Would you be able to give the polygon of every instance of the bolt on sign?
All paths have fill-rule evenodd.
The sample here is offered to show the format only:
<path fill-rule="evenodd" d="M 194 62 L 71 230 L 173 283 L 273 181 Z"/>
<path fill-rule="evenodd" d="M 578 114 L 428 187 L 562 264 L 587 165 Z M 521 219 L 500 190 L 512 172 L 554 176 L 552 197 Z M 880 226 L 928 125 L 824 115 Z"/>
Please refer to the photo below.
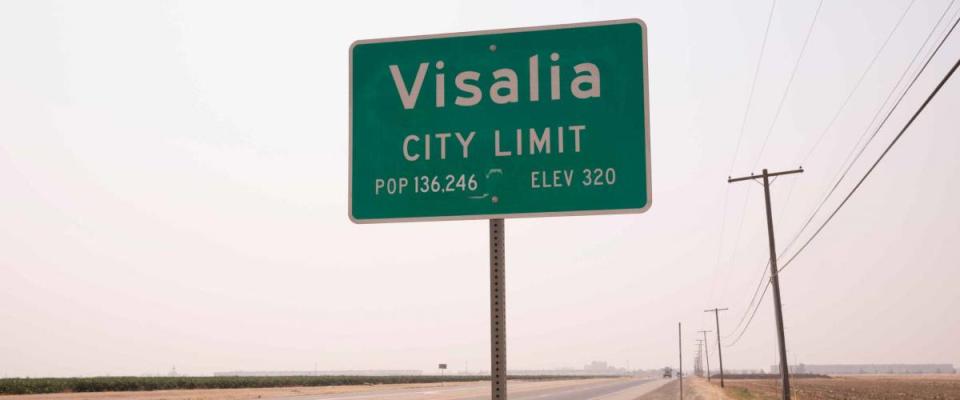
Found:
<path fill-rule="evenodd" d="M 647 38 L 646 25 L 638 19 L 591 23 L 360 41 L 350 47 L 350 218 L 357 223 L 432 220 L 479 219 L 644 212 L 651 204 Z"/>

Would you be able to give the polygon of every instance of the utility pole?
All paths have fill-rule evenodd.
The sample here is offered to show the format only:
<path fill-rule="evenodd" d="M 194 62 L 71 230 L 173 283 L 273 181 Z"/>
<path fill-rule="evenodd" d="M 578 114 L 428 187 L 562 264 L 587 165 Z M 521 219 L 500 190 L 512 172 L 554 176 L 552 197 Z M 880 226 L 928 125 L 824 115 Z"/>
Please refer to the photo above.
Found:
<path fill-rule="evenodd" d="M 707 342 L 707 338 L 706 334 L 713 331 L 707 330 L 701 330 L 697 332 L 699 332 L 703 333 L 704 339 L 703 338 L 704 348 L 704 356 L 706 360 L 707 374 L 708 383 L 710 380 L 710 376 L 709 355 Z"/>
<path fill-rule="evenodd" d="M 704 342 L 700 339 L 697 339 L 697 347 L 698 345 L 697 353 L 695 358 L 696 362 L 697 375 L 702 376 L 703 371 L 702 350 Z"/>
<path fill-rule="evenodd" d="M 693 356 L 691 360 L 692 362 L 692 376 L 697 376 L 699 375 L 698 364 L 697 355 L 697 351 L 695 348 L 693 351 Z"/>
<path fill-rule="evenodd" d="M 682 357 L 682 326 L 680 322 L 678 322 L 678 334 L 679 368 L 678 373 L 680 392 L 679 390 L 680 396 L 680 400 L 684 399 L 683 398 L 683 380 Z"/>
<path fill-rule="evenodd" d="M 762 178 L 764 189 L 770 257 L 771 283 L 773 290 L 775 313 L 778 336 L 780 370 L 782 382 L 782 400 L 790 400 L 789 374 L 782 314 L 781 297 L 779 284 L 777 259 L 770 194 L 770 177 L 800 173 L 804 172 L 801 166 L 800 169 L 769 173 L 767 169 L 762 169 L 762 175 L 753 175 L 737 178 L 728 178 L 728 183 L 757 179 Z"/>
<path fill-rule="evenodd" d="M 726 308 L 715 308 L 711 310 L 705 310 L 705 312 L 712 312 L 715 314 L 718 352 L 720 373 L 721 387 L 722 389 L 724 386 L 724 375 L 722 357 L 722 352 L 721 348 L 720 335 L 719 320 L 718 315 L 719 311 L 724 311 L 729 310 Z"/>

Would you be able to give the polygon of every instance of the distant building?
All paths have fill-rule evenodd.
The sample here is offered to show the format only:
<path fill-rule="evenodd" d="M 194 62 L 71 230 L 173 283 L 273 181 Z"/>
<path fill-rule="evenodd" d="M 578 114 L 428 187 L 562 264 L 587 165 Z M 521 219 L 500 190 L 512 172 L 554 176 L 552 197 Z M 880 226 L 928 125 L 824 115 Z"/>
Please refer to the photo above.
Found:
<path fill-rule="evenodd" d="M 793 365 L 789 366 L 791 374 L 796 373 L 804 373 L 834 375 L 865 374 L 953 374 L 957 373 L 956 369 L 950 364 L 825 364 L 821 365 L 805 364 Z M 778 365 L 772 365 L 770 369 L 771 373 L 778 374 L 780 370 Z"/>
<path fill-rule="evenodd" d="M 616 368 L 612 366 L 608 365 L 608 363 L 604 361 L 594 361 L 584 366 L 583 371 L 587 373 L 596 373 L 605 374 L 603 373 L 616 374 L 625 370 L 621 368 Z"/>
<path fill-rule="evenodd" d="M 508 369 L 508 375 L 515 376 L 523 375 L 524 376 L 625 376 L 632 375 L 632 372 L 625 370 L 627 369 L 618 368 L 599 370 L 586 370 L 567 368 L 560 368 L 562 369 L 540 370 L 520 370 Z"/>
<path fill-rule="evenodd" d="M 614 367 L 603 361 L 594 361 L 589 364 L 585 365 L 583 369 L 561 368 L 546 370 L 518 370 L 512 369 L 508 370 L 508 375 L 543 376 L 628 376 L 634 373 L 624 368 Z"/>

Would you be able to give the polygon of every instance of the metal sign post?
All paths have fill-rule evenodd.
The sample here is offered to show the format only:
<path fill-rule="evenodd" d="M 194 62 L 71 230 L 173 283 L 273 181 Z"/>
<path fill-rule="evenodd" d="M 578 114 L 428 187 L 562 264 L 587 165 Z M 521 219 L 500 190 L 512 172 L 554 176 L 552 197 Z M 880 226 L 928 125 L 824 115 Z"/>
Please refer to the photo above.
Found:
<path fill-rule="evenodd" d="M 491 399 L 496 400 L 507 400 L 507 373 L 506 350 L 505 285 L 505 228 L 503 219 L 490 219 L 489 224 L 490 246 L 490 295 L 491 317 Z"/>
<path fill-rule="evenodd" d="M 682 324 L 678 321 L 678 344 L 679 366 L 678 370 L 679 388 L 679 392 L 680 400 L 684 399 L 683 398 L 683 379 L 682 356 Z"/>

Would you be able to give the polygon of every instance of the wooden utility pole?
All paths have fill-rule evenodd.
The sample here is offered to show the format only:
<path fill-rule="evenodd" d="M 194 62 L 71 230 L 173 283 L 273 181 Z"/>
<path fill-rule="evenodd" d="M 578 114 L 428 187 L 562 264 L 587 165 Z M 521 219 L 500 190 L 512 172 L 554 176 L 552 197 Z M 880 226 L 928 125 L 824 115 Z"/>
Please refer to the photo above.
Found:
<path fill-rule="evenodd" d="M 697 343 L 697 351 L 695 359 L 695 367 L 697 376 L 702 376 L 703 372 L 703 361 L 702 356 L 703 354 L 702 349 L 704 344 L 702 339 L 696 339 Z"/>
<path fill-rule="evenodd" d="M 701 330 L 697 332 L 703 333 L 704 353 L 704 357 L 706 361 L 707 373 L 706 371 L 708 381 L 710 381 L 710 374 L 709 355 L 708 348 L 707 333 L 712 332 L 711 330 Z"/>
<path fill-rule="evenodd" d="M 771 281 L 773 292 L 779 351 L 780 371 L 782 382 L 782 400 L 790 400 L 790 394 L 789 377 L 783 321 L 780 289 L 778 275 L 777 259 L 770 194 L 770 178 L 778 176 L 805 172 L 801 169 L 769 173 L 767 169 L 763 169 L 761 175 L 753 175 L 737 178 L 728 178 L 728 183 L 758 179 L 762 179 L 764 189 L 770 257 Z"/>
<path fill-rule="evenodd" d="M 720 373 L 721 388 L 725 387 L 724 386 L 724 376 L 722 356 L 722 352 L 720 338 L 720 331 L 718 313 L 720 311 L 725 311 L 729 309 L 725 308 L 713 308 L 715 309 L 705 310 L 705 312 L 713 312 L 715 315 L 718 353 Z"/>

